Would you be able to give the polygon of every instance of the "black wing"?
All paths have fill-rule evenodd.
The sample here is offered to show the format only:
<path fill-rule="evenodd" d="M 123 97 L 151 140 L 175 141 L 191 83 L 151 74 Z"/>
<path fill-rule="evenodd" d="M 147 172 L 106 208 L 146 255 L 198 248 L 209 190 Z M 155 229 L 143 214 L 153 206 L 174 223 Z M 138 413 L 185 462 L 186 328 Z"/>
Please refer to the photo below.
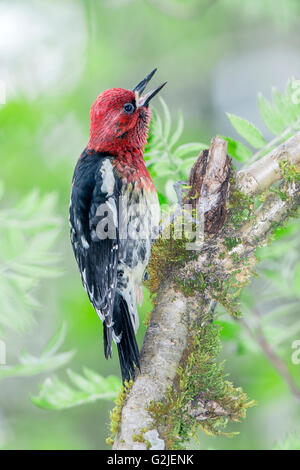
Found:
<path fill-rule="evenodd" d="M 118 215 L 117 211 L 118 187 L 118 182 L 113 171 L 110 157 L 94 153 L 88 154 L 84 152 L 78 162 L 74 173 L 70 206 L 70 216 L 71 238 L 73 249 L 79 268 L 83 284 L 91 302 L 104 325 L 104 350 L 106 358 L 112 355 L 113 317 L 113 311 L 117 278 L 118 250 Z M 103 233 L 104 228 L 109 228 L 108 234 Z"/>

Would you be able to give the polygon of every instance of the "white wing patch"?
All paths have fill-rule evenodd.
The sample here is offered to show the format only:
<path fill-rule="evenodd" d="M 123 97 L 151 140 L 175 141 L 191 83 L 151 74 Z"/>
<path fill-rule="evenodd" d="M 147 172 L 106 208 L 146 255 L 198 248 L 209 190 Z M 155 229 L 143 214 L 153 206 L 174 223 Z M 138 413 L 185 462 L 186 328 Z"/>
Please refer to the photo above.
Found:
<path fill-rule="evenodd" d="M 117 228 L 118 226 L 118 216 L 117 209 L 115 201 L 116 200 L 112 197 L 110 197 L 106 202 L 106 204 L 109 208 L 112 214 L 114 226 Z"/>
<path fill-rule="evenodd" d="M 83 248 L 87 249 L 89 248 L 89 244 L 84 236 L 82 234 L 81 239 L 81 241 Z"/>
<path fill-rule="evenodd" d="M 109 196 L 113 195 L 114 191 L 115 179 L 113 171 L 113 168 L 110 159 L 105 159 L 102 164 L 99 170 L 101 174 L 103 181 L 102 185 L 101 186 L 101 191 Z"/>

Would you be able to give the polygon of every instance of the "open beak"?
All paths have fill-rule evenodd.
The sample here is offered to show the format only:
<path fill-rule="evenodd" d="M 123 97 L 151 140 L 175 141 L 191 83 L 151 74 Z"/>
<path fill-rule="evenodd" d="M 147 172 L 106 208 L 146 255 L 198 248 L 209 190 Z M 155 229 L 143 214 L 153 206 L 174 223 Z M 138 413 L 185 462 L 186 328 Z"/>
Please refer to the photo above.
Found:
<path fill-rule="evenodd" d="M 132 91 L 135 93 L 136 97 L 136 103 L 137 107 L 146 106 L 148 106 L 151 99 L 165 86 L 167 82 L 162 83 L 161 85 L 142 96 L 142 94 L 146 87 L 148 83 L 151 79 L 157 70 L 157 68 L 156 68 L 151 72 L 140 82 L 136 86 Z"/>

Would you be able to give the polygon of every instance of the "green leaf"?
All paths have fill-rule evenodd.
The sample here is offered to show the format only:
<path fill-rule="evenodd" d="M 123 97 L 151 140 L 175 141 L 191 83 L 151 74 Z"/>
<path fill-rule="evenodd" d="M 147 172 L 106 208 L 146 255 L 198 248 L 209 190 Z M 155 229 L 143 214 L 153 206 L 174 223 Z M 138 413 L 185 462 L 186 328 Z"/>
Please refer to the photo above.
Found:
<path fill-rule="evenodd" d="M 23 333 L 27 332 L 34 323 L 33 314 L 33 309 L 37 307 L 38 303 L 32 295 L 32 289 L 37 286 L 42 278 L 52 278 L 60 275 L 61 271 L 54 266 L 60 259 L 59 255 L 51 251 L 52 247 L 56 245 L 62 221 L 56 216 L 56 195 L 52 193 L 41 197 L 38 191 L 34 190 L 24 198 L 20 200 L 16 206 L 12 208 L 0 210 L 0 235 L 1 239 L 0 250 L 1 267 L 0 272 L 0 328 L 7 327 Z"/>
<path fill-rule="evenodd" d="M 300 450 L 300 434 L 295 433 L 297 432 L 292 432 L 281 442 L 277 442 L 273 448 L 273 450 Z"/>
<path fill-rule="evenodd" d="M 294 291 L 296 295 L 300 296 L 300 262 L 299 262 L 295 270 L 293 283 Z"/>
<path fill-rule="evenodd" d="M 61 353 L 54 356 L 45 360 L 42 359 L 35 363 L 34 362 L 25 364 L 22 364 L 14 366 L 2 366 L 0 370 L 0 379 L 11 377 L 20 377 L 36 375 L 42 373 L 49 371 L 55 370 L 65 365 L 70 362 L 74 355 L 76 351 L 68 351 L 70 352 Z"/>
<path fill-rule="evenodd" d="M 62 381 L 55 377 L 46 379 L 40 387 L 40 393 L 36 396 L 31 397 L 32 402 L 37 406 L 45 409 L 58 410 L 70 408 L 94 402 L 98 400 L 107 400 L 111 401 L 115 399 L 122 385 L 120 379 L 114 376 L 109 376 L 105 378 L 95 372 L 85 368 L 82 375 L 76 373 L 71 370 L 67 371 L 69 377 L 75 388 Z"/>
<path fill-rule="evenodd" d="M 159 98 L 161 103 L 164 111 L 164 118 L 163 133 L 163 137 L 165 140 L 166 141 L 168 140 L 171 128 L 171 115 L 168 107 L 164 100 L 160 97 Z"/>
<path fill-rule="evenodd" d="M 259 149 L 264 146 L 266 142 L 260 131 L 251 123 L 245 119 L 239 117 L 233 114 L 227 113 L 228 118 L 235 129 L 243 138 L 245 138 L 252 147 Z"/>
<path fill-rule="evenodd" d="M 191 157 L 183 160 L 181 164 L 179 166 L 179 171 L 183 173 L 185 174 L 183 175 L 187 175 L 194 164 L 197 158 L 198 157 Z"/>
<path fill-rule="evenodd" d="M 184 144 L 178 147 L 174 153 L 174 159 L 179 159 L 190 154 L 191 153 L 198 153 L 203 150 L 208 148 L 209 147 L 205 144 L 196 142 L 194 142 L 190 143 Z"/>
<path fill-rule="evenodd" d="M 293 77 L 292 79 L 288 81 L 286 88 L 286 94 L 291 104 L 294 108 L 298 119 L 300 118 L 300 81 L 296 79 Z"/>
<path fill-rule="evenodd" d="M 44 358 L 53 356 L 59 349 L 65 340 L 67 327 L 65 322 L 63 322 L 61 326 L 51 339 L 46 346 L 42 351 L 41 356 Z"/>
<path fill-rule="evenodd" d="M 169 162 L 170 161 L 165 158 L 162 158 L 160 161 L 156 162 L 152 165 L 151 170 L 160 176 L 172 174 L 174 173 L 174 168 L 173 170 Z"/>
<path fill-rule="evenodd" d="M 228 142 L 228 144 L 227 151 L 229 155 L 239 161 L 246 161 L 251 157 L 252 153 L 244 144 L 236 140 L 226 137 L 221 137 Z"/>
<path fill-rule="evenodd" d="M 297 119 L 297 115 L 295 106 L 287 99 L 285 95 L 284 95 L 275 88 L 272 89 L 272 94 L 274 106 L 277 111 L 280 115 L 286 126 L 288 126 L 294 123 Z"/>
<path fill-rule="evenodd" d="M 11 377 L 21 377 L 34 375 L 55 370 L 65 365 L 74 357 L 75 350 L 56 354 L 57 351 L 61 345 L 65 335 L 65 326 L 63 325 L 49 342 L 39 357 L 34 356 L 24 351 L 20 354 L 19 359 L 20 364 L 12 366 L 0 366 L 0 379 Z"/>
<path fill-rule="evenodd" d="M 215 323 L 221 326 L 221 338 L 224 340 L 236 340 L 238 339 L 238 335 L 241 331 L 241 327 L 239 323 L 235 322 L 231 322 L 220 320 L 216 320 Z"/>
<path fill-rule="evenodd" d="M 183 117 L 181 112 L 179 112 L 178 115 L 178 121 L 176 129 L 174 133 L 170 139 L 169 143 L 169 147 L 172 148 L 177 142 L 182 134 L 184 126 L 184 122 Z"/>
<path fill-rule="evenodd" d="M 167 105 L 163 100 L 160 100 L 163 110 L 163 118 L 162 120 L 157 110 L 153 109 L 153 117 L 150 124 L 150 129 L 149 136 L 145 152 L 145 159 L 150 173 L 154 180 L 154 182 L 159 194 L 160 201 L 174 200 L 174 192 L 172 186 L 174 181 L 185 177 L 188 169 L 192 166 L 194 160 L 201 150 L 208 148 L 206 144 L 194 142 L 182 145 L 176 148 L 175 145 L 182 134 L 184 125 L 182 114 L 179 112 L 176 128 L 172 135 L 172 124 L 171 115 Z M 193 155 L 193 159 L 187 160 Z"/>
<path fill-rule="evenodd" d="M 265 124 L 270 131 L 275 135 L 282 133 L 285 127 L 285 123 L 280 114 L 276 109 L 274 109 L 267 99 L 259 92 L 258 99 L 258 105 L 260 113 L 263 119 Z"/>
<path fill-rule="evenodd" d="M 293 220 L 288 225 L 282 226 L 277 227 L 274 231 L 274 239 L 279 240 L 277 239 L 291 235 L 295 235 L 296 233 L 300 228 L 299 224 L 295 224 Z"/>
<path fill-rule="evenodd" d="M 174 185 L 175 181 L 174 179 L 169 179 L 165 184 L 165 193 L 167 198 L 170 203 L 174 203 L 177 202 L 177 198 L 176 193 L 174 189 Z"/>

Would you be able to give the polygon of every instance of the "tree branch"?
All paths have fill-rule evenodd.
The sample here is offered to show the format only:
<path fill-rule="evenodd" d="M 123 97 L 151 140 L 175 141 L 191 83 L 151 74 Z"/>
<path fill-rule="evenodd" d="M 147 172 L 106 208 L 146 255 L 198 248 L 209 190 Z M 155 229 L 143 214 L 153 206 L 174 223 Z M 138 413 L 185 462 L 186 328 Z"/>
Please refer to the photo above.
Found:
<path fill-rule="evenodd" d="M 230 163 L 226 154 L 226 143 L 220 139 L 213 139 L 209 152 L 205 151 L 201 153 L 191 172 L 189 181 L 192 187 L 187 195 L 186 202 L 195 201 L 205 207 L 205 228 L 206 236 L 197 255 L 185 261 L 180 267 L 175 263 L 168 271 L 164 272 L 155 301 L 155 305 L 141 351 L 141 372 L 137 376 L 123 406 L 119 428 L 114 443 L 113 449 L 157 449 L 170 448 L 170 444 L 166 439 L 166 429 L 156 421 L 149 409 L 150 403 L 163 401 L 170 387 L 175 387 L 178 380 L 178 366 L 184 367 L 188 360 L 190 345 L 195 333 L 211 320 L 217 301 L 222 302 L 228 309 L 232 308 L 233 296 L 224 289 L 229 284 L 236 287 L 237 292 L 250 280 L 256 260 L 254 254 L 257 247 L 265 242 L 271 235 L 275 225 L 284 221 L 300 204 L 299 181 L 284 181 L 279 161 L 287 161 L 299 168 L 300 164 L 300 132 L 296 135 L 247 169 L 242 170 L 235 175 L 236 185 L 232 187 L 229 195 L 229 185 Z M 280 192 L 270 193 L 255 213 L 249 196 L 263 192 L 276 182 L 283 181 L 281 190 L 285 197 Z M 225 410 L 214 401 L 204 400 L 199 389 L 199 399 L 188 407 L 191 416 L 196 416 L 205 404 L 217 413 L 226 414 Z M 250 216 L 237 220 L 238 208 L 232 207 L 231 212 L 235 218 L 235 226 L 230 218 L 224 223 L 229 213 L 223 202 L 229 197 L 229 206 L 235 203 L 245 205 L 239 213 L 244 214 L 246 206 Z M 192 295 L 187 295 L 186 288 L 191 282 L 193 287 L 199 284 L 199 279 L 204 279 L 203 284 L 197 289 L 193 288 Z M 226 249 L 228 239 L 238 240 L 233 246 Z M 201 417 L 196 419 L 205 419 L 205 412 Z M 221 218 L 223 224 L 218 224 Z"/>
<path fill-rule="evenodd" d="M 281 172 L 279 163 L 287 159 L 289 163 L 295 165 L 296 168 L 300 168 L 300 132 L 297 132 L 295 135 L 280 145 L 264 157 L 254 163 L 247 168 L 239 171 L 237 175 L 238 188 L 246 194 L 252 194 L 252 195 L 261 193 L 269 188 L 273 184 L 281 179 Z"/>

